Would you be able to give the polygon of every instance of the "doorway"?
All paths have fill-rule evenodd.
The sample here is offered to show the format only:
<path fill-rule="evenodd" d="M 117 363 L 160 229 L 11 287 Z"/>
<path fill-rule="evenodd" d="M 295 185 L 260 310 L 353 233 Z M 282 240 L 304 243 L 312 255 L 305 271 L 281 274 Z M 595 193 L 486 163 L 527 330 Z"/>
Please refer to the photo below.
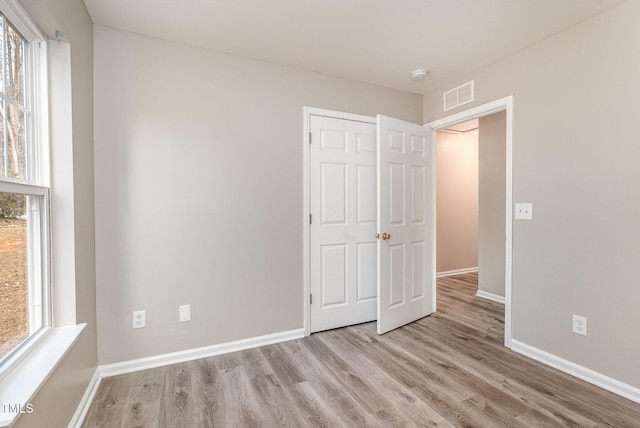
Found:
<path fill-rule="evenodd" d="M 377 242 L 375 237 L 377 225 L 376 156 L 376 122 L 312 115 L 309 121 L 310 135 L 317 138 L 316 144 L 310 144 L 310 289 L 311 332 L 319 331 L 376 320 L 377 300 Z"/>
<path fill-rule="evenodd" d="M 467 276 L 469 282 L 475 276 L 476 296 L 504 304 L 504 276 L 505 262 L 504 249 L 505 213 L 505 177 L 506 113 L 502 111 L 443 128 L 437 132 L 437 162 L 438 166 L 437 189 L 438 238 L 437 243 L 437 277 L 444 277 L 475 273 Z"/>
<path fill-rule="evenodd" d="M 505 178 L 505 216 L 504 267 L 505 289 L 504 345 L 510 349 L 512 345 L 511 308 L 513 199 L 512 194 L 513 166 L 513 95 L 428 123 L 423 127 L 377 115 L 376 120 L 377 125 L 378 173 L 377 192 L 378 234 L 397 240 L 400 235 L 404 241 L 377 243 L 378 263 L 377 269 L 378 295 L 385 298 L 384 304 L 377 298 L 378 333 L 382 333 L 403 324 L 392 325 L 381 329 L 381 318 L 388 317 L 392 311 L 400 315 L 406 307 L 411 317 L 398 317 L 400 323 L 406 323 L 434 312 L 436 308 L 435 283 L 435 216 L 435 145 L 437 130 L 454 124 L 504 111 L 506 116 Z M 310 201 L 309 146 L 311 139 L 309 120 L 313 114 L 367 122 L 371 121 L 372 117 L 304 107 L 303 151 L 303 302 L 303 310 L 305 335 L 310 335 L 310 224 L 311 220 Z M 418 192 L 424 197 L 424 211 L 417 209 L 410 198 L 418 187 L 399 185 L 411 182 L 412 178 L 403 174 L 403 180 L 391 179 L 393 185 L 389 186 L 391 176 L 401 170 L 411 173 L 416 172 L 415 177 L 420 177 L 419 169 L 408 163 L 400 169 L 400 158 L 389 163 L 384 153 L 390 151 L 419 154 L 427 160 L 422 178 L 423 190 Z M 390 193 L 396 189 L 402 203 L 396 207 L 411 207 L 404 212 L 425 213 L 423 220 L 404 218 L 404 222 L 398 222 L 389 216 L 395 196 Z M 423 227 L 425 235 L 424 242 L 426 251 L 420 252 L 421 245 L 412 246 L 411 238 L 413 234 L 405 226 Z M 398 227 L 403 233 L 382 233 L 380 222 L 382 217 L 384 227 Z M 421 281 L 411 281 L 406 278 L 423 278 L 425 286 L 423 294 L 414 286 Z M 381 181 L 381 169 L 387 172 L 387 178 Z M 423 264 L 410 263 L 417 258 Z M 401 296 L 397 303 L 394 296 Z M 381 293 L 381 284 L 385 287 Z M 381 202 L 381 196 L 386 199 Z"/>
<path fill-rule="evenodd" d="M 479 141 L 478 135 L 479 119 L 472 120 L 448 126 L 437 131 L 436 149 L 437 153 L 437 268 L 437 277 L 454 276 L 478 271 L 479 227 Z"/>
<path fill-rule="evenodd" d="M 438 137 L 438 131 L 475 119 L 482 121 L 494 128 L 498 122 L 499 130 L 493 129 L 492 132 L 502 132 L 504 136 L 503 140 L 503 158 L 499 160 L 504 168 L 504 187 L 497 192 L 503 191 L 504 196 L 498 204 L 492 203 L 492 210 L 502 210 L 504 215 L 492 216 L 490 212 L 485 217 L 491 227 L 478 225 L 479 240 L 481 234 L 486 232 L 490 235 L 492 242 L 489 250 L 485 249 L 485 255 L 490 254 L 490 265 L 494 266 L 489 278 L 502 275 L 504 283 L 505 325 L 504 341 L 505 347 L 511 348 L 512 339 L 511 320 L 512 252 L 512 232 L 513 200 L 512 193 L 513 171 L 513 95 L 453 115 L 433 122 L 426 126 L 431 127 L 433 136 L 437 145 Z M 480 287 L 478 296 L 501 301 L 500 290 L 484 291 Z M 502 122 L 491 121 L 489 117 L 500 112 L 504 115 Z M 504 256 L 504 264 L 495 262 L 495 257 Z M 478 266 L 482 269 L 483 262 L 481 253 L 478 257 Z M 504 220 L 496 226 L 494 220 L 498 217 Z M 502 281 L 498 281 L 499 287 L 502 287 Z M 499 231 L 503 226 L 504 235 Z M 497 114 L 493 119 L 502 117 Z M 482 200 L 482 194 L 478 200 Z M 469 270 L 474 271 L 473 266 Z M 457 273 L 463 273 L 463 269 Z"/>
<path fill-rule="evenodd" d="M 429 128 L 380 115 L 371 117 L 304 107 L 304 216 L 303 247 L 305 334 L 376 319 L 379 335 L 432 313 L 435 309 L 435 150 Z M 372 140 L 372 122 L 375 126 Z M 376 309 L 372 319 L 372 306 Z"/>

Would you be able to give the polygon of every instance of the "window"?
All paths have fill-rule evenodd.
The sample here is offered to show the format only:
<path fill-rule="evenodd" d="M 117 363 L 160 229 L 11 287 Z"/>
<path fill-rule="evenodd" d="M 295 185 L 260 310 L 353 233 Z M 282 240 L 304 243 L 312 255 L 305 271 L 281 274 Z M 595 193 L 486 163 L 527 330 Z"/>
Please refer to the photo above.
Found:
<path fill-rule="evenodd" d="M 44 40 L 7 7 L 7 2 L 0 2 L 0 55 L 2 59 L 0 69 L 0 367 L 10 363 L 12 355 L 44 332 L 51 325 L 48 272 L 48 211 L 49 197 L 48 178 L 45 173 L 46 145 L 42 143 L 38 129 L 40 92 L 38 75 Z"/>
<path fill-rule="evenodd" d="M 64 42 L 48 44 L 18 0 L 0 0 L 0 318 L 0 404 L 0 426 L 11 426 L 25 409 L 31 408 L 30 401 L 78 339 L 86 324 L 76 322 L 75 291 L 75 237 L 73 177 L 73 152 L 71 78 L 71 46 Z M 49 150 L 54 154 L 51 158 L 56 186 L 50 186 Z M 49 266 L 52 262 L 56 276 L 50 274 Z M 55 198 L 55 206 L 49 202 Z M 55 294 L 49 291 L 55 286 Z M 56 258 L 50 257 L 55 250 Z"/>

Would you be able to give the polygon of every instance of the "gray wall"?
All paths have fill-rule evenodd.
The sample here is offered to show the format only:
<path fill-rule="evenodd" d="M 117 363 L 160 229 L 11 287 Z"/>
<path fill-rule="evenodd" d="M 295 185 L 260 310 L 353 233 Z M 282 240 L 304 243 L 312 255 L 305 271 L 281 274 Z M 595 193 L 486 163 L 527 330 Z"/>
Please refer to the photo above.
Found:
<path fill-rule="evenodd" d="M 438 273 L 462 269 L 474 268 L 478 266 L 478 134 L 475 130 L 464 134 L 455 134 L 439 131 L 437 135 L 437 246 L 436 266 Z"/>
<path fill-rule="evenodd" d="M 426 122 L 512 94 L 515 98 L 514 202 L 534 202 L 534 221 L 513 221 L 513 330 L 514 338 L 640 388 L 640 346 L 634 326 L 640 325 L 640 288 L 637 284 L 640 273 L 640 185 L 640 143 L 640 128 L 636 125 L 640 112 L 640 25 L 640 1 L 630 1 L 482 69 L 424 97 L 424 118 Z M 442 91 L 468 80 L 475 79 L 476 96 L 474 103 L 446 113 L 442 112 Z M 588 337 L 571 334 L 572 313 L 588 317 Z"/>
<path fill-rule="evenodd" d="M 71 46 L 71 68 L 72 76 L 74 179 L 76 279 L 76 322 L 88 324 L 77 342 L 31 402 L 35 410 L 33 414 L 20 416 L 15 427 L 65 427 L 72 417 L 97 365 L 95 278 L 93 166 L 93 44 L 92 24 L 83 2 L 79 0 L 20 0 L 49 38 L 53 38 L 55 29 L 62 30 Z"/>
<path fill-rule="evenodd" d="M 505 296 L 505 236 L 506 136 L 506 112 L 499 112 L 479 119 L 479 207 L 478 278 L 478 290 L 501 296 Z"/>
<path fill-rule="evenodd" d="M 422 96 L 209 51 L 95 26 L 95 162 L 97 291 L 100 365 L 295 329 L 303 328 L 302 220 L 302 178 L 303 105 L 371 115 L 379 113 L 422 124 Z M 132 310 L 146 309 L 147 328 L 132 330 Z M 192 322 L 177 323 L 179 305 L 192 304 Z"/>

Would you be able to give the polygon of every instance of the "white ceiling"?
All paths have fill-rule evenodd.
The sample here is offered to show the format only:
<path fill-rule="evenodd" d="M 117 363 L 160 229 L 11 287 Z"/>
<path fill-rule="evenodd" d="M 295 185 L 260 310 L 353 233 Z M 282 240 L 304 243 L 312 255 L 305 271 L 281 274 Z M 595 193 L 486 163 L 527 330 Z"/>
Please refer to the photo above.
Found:
<path fill-rule="evenodd" d="M 204 48 L 417 93 L 424 93 L 600 13 L 627 0 L 207 0 L 84 0 L 95 24 L 161 38 Z M 431 75 L 421 83 L 410 80 L 411 70 L 425 67 Z"/>

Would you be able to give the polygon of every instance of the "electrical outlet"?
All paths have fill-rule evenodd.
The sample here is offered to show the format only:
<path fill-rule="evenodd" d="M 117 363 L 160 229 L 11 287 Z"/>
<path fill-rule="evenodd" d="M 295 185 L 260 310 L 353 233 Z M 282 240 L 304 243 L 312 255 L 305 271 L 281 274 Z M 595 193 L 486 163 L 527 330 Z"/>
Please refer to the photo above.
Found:
<path fill-rule="evenodd" d="M 191 310 L 190 305 L 181 305 L 183 306 L 179 306 L 179 322 L 186 322 L 191 320 Z"/>
<path fill-rule="evenodd" d="M 573 333 L 575 333 L 580 335 L 587 336 L 587 320 L 586 318 L 581 316 L 573 315 Z"/>
<path fill-rule="evenodd" d="M 515 220 L 533 220 L 533 203 L 515 203 Z"/>
<path fill-rule="evenodd" d="M 146 325 L 146 314 L 145 310 L 141 310 L 137 311 L 133 311 L 133 327 L 134 329 L 139 328 L 144 328 Z"/>

